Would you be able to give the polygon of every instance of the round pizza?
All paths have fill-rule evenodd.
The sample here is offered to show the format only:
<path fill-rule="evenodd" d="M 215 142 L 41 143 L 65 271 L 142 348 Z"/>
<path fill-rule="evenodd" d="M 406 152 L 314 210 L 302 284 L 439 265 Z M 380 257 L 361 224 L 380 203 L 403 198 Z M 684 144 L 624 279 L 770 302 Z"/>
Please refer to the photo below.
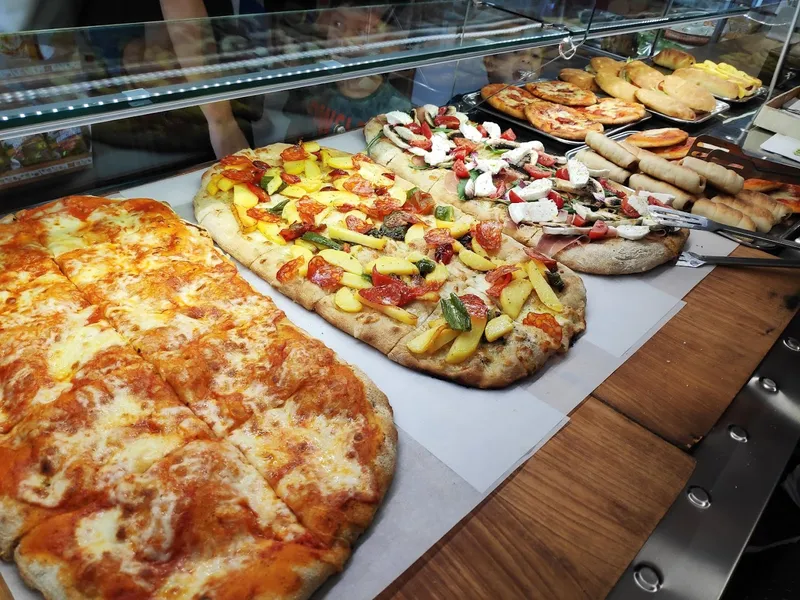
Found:
<path fill-rule="evenodd" d="M 16 213 L 0 222 L 0 372 L 4 373 L 3 409 L 0 413 L 0 556 L 16 561 L 23 579 L 47 598 L 307 598 L 331 575 L 342 570 L 356 538 L 369 525 L 392 480 L 398 438 L 387 399 L 365 375 L 291 323 L 269 298 L 255 292 L 201 228 L 183 221 L 164 203 L 142 198 L 123 201 L 78 195 Z"/>
<path fill-rule="evenodd" d="M 697 137 L 689 136 L 681 143 L 672 146 L 660 147 L 653 147 L 647 148 L 650 152 L 668 160 L 679 160 L 687 156 Z"/>
<path fill-rule="evenodd" d="M 525 116 L 532 125 L 543 132 L 563 139 L 581 141 L 585 139 L 589 131 L 603 132 L 604 128 L 602 124 L 591 119 L 575 109 L 541 100 L 537 100 L 528 104 L 525 108 Z"/>
<path fill-rule="evenodd" d="M 615 98 L 602 98 L 597 103 L 578 109 L 581 113 L 589 119 L 605 125 L 621 125 L 631 123 L 643 119 L 647 114 L 644 106 L 638 103 L 634 103 Z"/>
<path fill-rule="evenodd" d="M 481 222 L 502 223 L 502 231 L 536 256 L 547 256 L 583 272 L 614 275 L 642 272 L 656 267 L 676 257 L 688 236 L 687 231 L 660 226 L 649 214 L 650 203 L 670 203 L 675 198 L 668 194 L 642 194 L 637 190 L 616 187 L 612 178 L 627 182 L 639 159 L 597 131 L 603 125 L 591 122 L 594 130 L 584 134 L 592 150 L 592 166 L 546 152 L 541 141 L 519 141 L 512 130 L 502 131 L 496 123 L 472 121 L 454 108 L 425 105 L 408 113 L 394 112 L 372 118 L 364 128 L 369 156 L 428 193 L 439 203 L 448 204 Z M 536 99 L 532 105 L 557 106 Z M 570 114 L 578 111 L 566 107 L 555 107 Z"/>
<path fill-rule="evenodd" d="M 581 279 L 569 269 L 527 249 L 504 234 L 502 221 L 480 220 L 443 201 L 362 153 L 353 155 L 308 142 L 301 145 L 277 144 L 228 156 L 206 172 L 194 203 L 195 215 L 218 244 L 278 290 L 348 334 L 372 346 L 400 364 L 468 385 L 489 388 L 503 387 L 538 370 L 554 354 L 567 351 L 572 338 L 584 329 L 585 293 Z M 418 150 L 426 145 L 409 136 L 420 135 L 433 153 L 445 139 L 418 124 L 408 113 L 389 114 L 394 126 L 389 139 L 407 137 Z M 464 126 L 455 114 L 436 110 L 435 127 Z M 469 126 L 468 135 L 481 135 L 477 127 Z M 500 132 L 496 124 L 485 124 L 492 133 Z M 391 154 L 378 147 L 378 153 L 387 158 Z"/>
<path fill-rule="evenodd" d="M 678 128 L 670 127 L 643 131 L 634 133 L 626 138 L 627 143 L 640 148 L 654 148 L 669 147 L 684 143 L 689 138 L 688 133 Z"/>
<path fill-rule="evenodd" d="M 533 95 L 524 89 L 515 86 L 497 83 L 485 85 L 481 90 L 481 96 L 494 108 L 504 113 L 519 119 L 525 120 L 524 108 L 527 104 L 534 99 Z"/>
<path fill-rule="evenodd" d="M 547 101 L 567 106 L 587 106 L 597 103 L 597 98 L 593 92 L 566 81 L 541 81 L 543 82 L 527 83 L 524 88 L 534 96 Z"/>

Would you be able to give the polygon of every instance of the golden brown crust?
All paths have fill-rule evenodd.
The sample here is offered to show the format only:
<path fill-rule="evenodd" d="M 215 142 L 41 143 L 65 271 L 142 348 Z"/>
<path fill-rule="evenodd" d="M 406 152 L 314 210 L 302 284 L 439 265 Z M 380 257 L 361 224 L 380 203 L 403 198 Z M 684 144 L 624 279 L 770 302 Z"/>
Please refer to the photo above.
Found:
<path fill-rule="evenodd" d="M 599 91 L 600 89 L 595 82 L 593 74 L 580 69 L 568 68 L 563 68 L 559 73 L 559 79 L 570 83 L 580 88 L 594 92 Z"/>
<path fill-rule="evenodd" d="M 738 98 L 739 89 L 736 83 L 729 81 L 711 73 L 695 68 L 680 68 L 675 71 L 674 75 L 691 81 L 699 85 L 714 95 L 723 98 Z"/>
<path fill-rule="evenodd" d="M 696 63 L 695 57 L 687 52 L 674 48 L 667 48 L 657 53 L 653 58 L 654 64 L 673 70 L 690 67 Z"/>
<path fill-rule="evenodd" d="M 608 71 L 614 75 L 618 75 L 621 69 L 622 69 L 626 63 L 606 57 L 593 57 L 590 61 L 589 66 L 592 71 L 596 74 L 602 71 Z"/>
<path fill-rule="evenodd" d="M 681 229 L 676 233 L 660 236 L 653 234 L 642 240 L 634 241 L 617 238 L 611 238 L 580 245 L 572 246 L 555 254 L 554 258 L 577 271 L 600 275 L 619 275 L 639 273 L 647 271 L 675 259 L 680 254 L 689 234 L 688 230 Z"/>
<path fill-rule="evenodd" d="M 485 85 L 481 90 L 482 97 L 493 107 L 502 112 L 523 120 L 525 119 L 524 109 L 528 102 L 534 100 L 534 96 L 524 89 L 514 86 L 498 83 Z"/>
<path fill-rule="evenodd" d="M 638 89 L 636 92 L 636 99 L 652 110 L 666 115 L 686 120 L 695 120 L 696 116 L 695 112 L 683 103 L 656 89 Z"/>
<path fill-rule="evenodd" d="M 688 133 L 678 128 L 671 127 L 669 128 L 653 129 L 632 134 L 624 139 L 627 143 L 640 148 L 656 148 L 672 146 L 685 142 L 689 136 Z"/>
<path fill-rule="evenodd" d="M 712 94 L 695 83 L 691 81 L 674 76 L 666 76 L 659 85 L 658 89 L 674 99 L 684 104 L 693 110 L 701 112 L 712 112 L 716 107 L 716 101 Z"/>
<path fill-rule="evenodd" d="M 656 155 L 668 160 L 679 160 L 687 156 L 689 151 L 697 138 L 693 137 L 688 137 L 685 141 L 671 146 L 654 148 L 650 148 L 649 151 Z"/>
<path fill-rule="evenodd" d="M 620 73 L 621 77 L 626 78 L 632 83 L 640 88 L 647 90 L 657 90 L 664 77 L 662 73 L 640 61 L 633 61 L 625 65 Z"/>
<path fill-rule="evenodd" d="M 622 100 L 633 103 L 637 102 L 636 93 L 638 88 L 630 83 L 621 78 L 615 73 L 611 71 L 600 71 L 595 76 L 595 80 L 600 88 L 609 95 Z"/>

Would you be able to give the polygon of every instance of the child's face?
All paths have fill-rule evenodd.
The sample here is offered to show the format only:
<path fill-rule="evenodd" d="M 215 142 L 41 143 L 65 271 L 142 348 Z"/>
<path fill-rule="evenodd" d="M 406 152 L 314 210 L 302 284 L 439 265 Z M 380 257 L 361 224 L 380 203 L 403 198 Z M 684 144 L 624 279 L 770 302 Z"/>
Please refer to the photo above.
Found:
<path fill-rule="evenodd" d="M 493 83 L 512 83 L 521 79 L 524 73 L 530 71 L 538 71 L 542 64 L 543 49 L 539 48 L 512 52 L 491 56 L 487 56 L 483 59 L 489 81 Z"/>

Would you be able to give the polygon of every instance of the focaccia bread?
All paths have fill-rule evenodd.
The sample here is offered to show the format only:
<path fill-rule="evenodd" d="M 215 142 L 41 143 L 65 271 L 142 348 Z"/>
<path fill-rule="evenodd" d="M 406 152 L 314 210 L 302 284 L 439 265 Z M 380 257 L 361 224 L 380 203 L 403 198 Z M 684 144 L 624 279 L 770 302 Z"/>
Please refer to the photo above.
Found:
<path fill-rule="evenodd" d="M 592 74 L 580 69 L 568 68 L 563 68 L 559 73 L 559 79 L 572 84 L 583 89 L 595 92 L 600 90 L 596 83 Z"/>

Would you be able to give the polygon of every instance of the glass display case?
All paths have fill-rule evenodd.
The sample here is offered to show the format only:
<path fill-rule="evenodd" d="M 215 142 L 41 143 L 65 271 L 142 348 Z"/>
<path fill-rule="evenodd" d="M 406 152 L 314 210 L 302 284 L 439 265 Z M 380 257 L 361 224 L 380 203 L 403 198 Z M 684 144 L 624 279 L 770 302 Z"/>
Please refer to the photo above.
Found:
<path fill-rule="evenodd" d="M 726 61 L 761 78 L 770 93 L 796 72 L 797 48 L 788 32 L 795 8 L 789 5 L 727 1 L 666 1 L 654 3 L 619 3 L 419 2 L 265 12 L 168 21 L 97 25 L 67 29 L 14 32 L 0 36 L 0 134 L 4 141 L 3 164 L 7 206 L 48 199 L 55 181 L 65 193 L 102 189 L 186 168 L 244 146 L 318 136 L 360 128 L 372 115 L 427 103 L 441 104 L 490 82 L 521 83 L 543 77 L 555 77 L 563 66 L 584 68 L 590 56 L 645 57 L 666 46 L 690 48 L 699 58 Z M 722 123 L 745 130 L 749 114 L 765 95 L 708 122 L 705 129 Z M 33 160 L 46 165 L 43 169 L 29 169 Z M 54 135 L 68 141 L 57 150 Z M 102 15 L 84 22 L 102 22 Z"/>

